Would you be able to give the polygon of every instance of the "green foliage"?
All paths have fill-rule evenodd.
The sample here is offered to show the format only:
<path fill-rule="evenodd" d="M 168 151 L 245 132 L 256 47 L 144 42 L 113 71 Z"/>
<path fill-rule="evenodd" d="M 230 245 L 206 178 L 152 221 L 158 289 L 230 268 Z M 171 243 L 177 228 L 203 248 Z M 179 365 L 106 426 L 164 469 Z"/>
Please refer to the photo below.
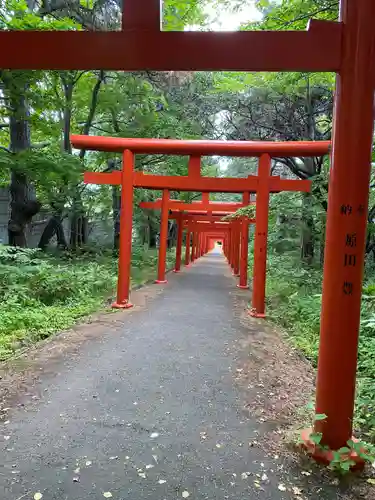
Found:
<path fill-rule="evenodd" d="M 0 360 L 6 359 L 19 349 L 71 326 L 79 319 L 103 307 L 106 300 L 113 296 L 117 279 L 117 258 L 113 257 L 111 251 L 94 251 L 84 252 L 80 255 L 65 253 L 53 255 L 46 255 L 35 249 L 16 249 L 0 246 Z M 132 270 L 132 285 L 141 284 L 155 275 L 157 263 L 157 250 L 147 250 L 135 247 L 133 255 Z M 172 261 L 172 254 L 168 253 L 168 263 Z"/>
<path fill-rule="evenodd" d="M 243 217 L 247 217 L 250 219 L 254 219 L 255 215 L 256 209 L 254 205 L 250 205 L 239 209 L 235 212 L 229 215 L 225 216 L 222 220 L 225 221 L 229 221 L 237 219 Z"/>
<path fill-rule="evenodd" d="M 322 270 L 319 266 L 306 266 L 301 263 L 298 255 L 291 252 L 280 254 L 272 253 L 272 246 L 269 253 L 267 276 L 267 286 L 268 308 L 271 319 L 284 328 L 291 343 L 296 347 L 316 366 L 318 353 L 320 326 Z M 368 441 L 375 442 L 375 330 L 375 273 L 373 269 L 368 269 L 366 278 L 367 284 L 363 289 L 362 314 L 359 343 L 358 360 L 358 370 L 355 415 L 354 425 L 356 430 Z"/>
<path fill-rule="evenodd" d="M 327 419 L 327 415 L 325 414 L 316 414 L 314 418 L 314 421 L 322 421 Z"/>
<path fill-rule="evenodd" d="M 257 5 L 264 15 L 264 20 L 259 25 L 260 28 L 265 28 L 274 30 L 281 29 L 306 29 L 308 20 L 312 18 L 326 20 L 337 20 L 338 16 L 338 10 L 339 2 L 332 0 L 284 0 L 280 1 L 270 0 L 257 0 Z"/>

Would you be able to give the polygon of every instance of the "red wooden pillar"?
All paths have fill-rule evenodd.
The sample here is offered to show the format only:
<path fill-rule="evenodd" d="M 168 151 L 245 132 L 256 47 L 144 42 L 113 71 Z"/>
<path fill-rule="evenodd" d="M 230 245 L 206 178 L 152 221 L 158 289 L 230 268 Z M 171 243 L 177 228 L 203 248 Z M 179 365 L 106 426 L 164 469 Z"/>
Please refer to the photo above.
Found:
<path fill-rule="evenodd" d="M 174 272 L 179 272 L 181 268 L 182 245 L 183 235 L 183 214 L 181 213 L 178 218 L 177 220 L 178 226 L 177 238 L 176 247 L 176 254 L 175 267 Z"/>
<path fill-rule="evenodd" d="M 240 221 L 236 220 L 234 223 L 235 236 L 234 257 L 234 264 L 233 275 L 235 276 L 239 276 L 240 254 L 240 246 L 241 240 L 240 236 L 241 232 L 240 225 Z"/>
<path fill-rule="evenodd" d="M 229 253 L 230 257 L 229 259 L 229 263 L 232 269 L 233 269 L 234 265 L 234 240 L 235 242 L 234 227 L 233 222 L 231 222 L 230 225 L 230 249 Z"/>
<path fill-rule="evenodd" d="M 169 208 L 168 210 L 169 193 L 168 189 L 164 189 L 162 197 L 161 217 L 160 232 L 159 252 L 158 271 L 158 277 L 156 281 L 157 284 L 164 284 L 168 282 L 165 278 L 166 264 L 168 229 L 168 224 Z"/>
<path fill-rule="evenodd" d="M 196 227 L 194 227 L 192 233 L 192 241 L 191 258 L 191 263 L 193 263 L 196 259 L 196 242 L 197 234 Z"/>
<path fill-rule="evenodd" d="M 249 226 L 248 217 L 243 217 L 241 227 L 241 245 L 240 268 L 240 278 L 239 282 L 238 287 L 242 289 L 246 289 L 250 287 L 248 287 L 248 228 Z M 246 191 L 243 195 L 243 203 L 248 205 L 250 202 L 250 193 Z"/>
<path fill-rule="evenodd" d="M 250 314 L 255 317 L 265 318 L 265 294 L 266 278 L 267 256 L 267 243 L 268 225 L 269 203 L 269 181 L 271 162 L 271 157 L 267 154 L 262 154 L 259 160 L 258 172 L 259 180 L 256 198 L 256 222 L 254 246 L 253 290 L 252 299 L 252 309 Z"/>
<path fill-rule="evenodd" d="M 375 62 L 375 34 L 373 23 L 375 16 L 375 0 L 347 0 L 342 3 L 341 17 L 344 25 L 342 65 L 337 81 L 332 157 L 332 166 L 330 172 L 324 268 L 320 342 L 317 382 L 316 413 L 326 413 L 327 419 L 316 424 L 316 431 L 323 432 L 322 443 L 334 450 L 346 445 L 347 440 L 351 438 L 354 400 L 364 255 L 365 247 L 372 145 L 373 141 Z"/>
<path fill-rule="evenodd" d="M 133 183 L 134 161 L 134 156 L 131 151 L 126 150 L 123 155 L 123 166 L 122 173 L 121 196 L 120 222 L 119 249 L 118 279 L 117 292 L 117 297 L 116 302 L 111 306 L 114 308 L 131 308 L 133 304 L 129 303 L 130 289 L 131 261 L 132 241 L 132 228 L 133 206 Z"/>
<path fill-rule="evenodd" d="M 230 263 L 232 270 L 234 266 L 234 245 L 235 239 L 233 221 L 231 224 L 231 231 L 230 240 L 231 244 L 230 253 Z"/>
<path fill-rule="evenodd" d="M 185 246 L 186 244 L 185 251 L 185 266 L 189 266 L 190 264 L 191 238 L 191 229 L 190 224 L 188 224 L 186 234 L 186 239 Z"/>

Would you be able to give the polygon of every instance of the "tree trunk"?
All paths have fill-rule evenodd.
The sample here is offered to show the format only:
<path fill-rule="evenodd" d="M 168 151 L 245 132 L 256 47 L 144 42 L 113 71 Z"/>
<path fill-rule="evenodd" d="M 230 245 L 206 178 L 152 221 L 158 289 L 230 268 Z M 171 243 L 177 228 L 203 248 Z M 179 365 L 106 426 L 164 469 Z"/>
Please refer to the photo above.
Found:
<path fill-rule="evenodd" d="M 35 194 L 32 189 L 28 184 L 26 174 L 17 169 L 11 172 L 10 193 L 10 218 L 8 222 L 8 237 L 9 245 L 23 247 L 27 246 L 25 231 L 27 225 L 35 214 L 40 210 L 41 206 L 39 202 L 35 199 Z M 27 90 L 27 85 L 24 85 L 22 90 L 14 87 L 9 89 L 9 94 L 11 113 L 9 118 L 10 134 L 10 150 L 14 153 L 19 153 L 31 148 L 30 140 L 29 111 L 25 94 Z"/>
<path fill-rule="evenodd" d="M 301 259 L 308 264 L 312 263 L 314 255 L 314 222 L 312 210 L 312 204 L 313 200 L 310 193 L 303 193 L 302 198 L 302 215 L 301 220 L 302 224 L 301 245 Z"/>
<path fill-rule="evenodd" d="M 155 248 L 157 247 L 158 231 L 155 226 L 149 218 L 149 247 L 151 248 Z"/>
<path fill-rule="evenodd" d="M 87 222 L 87 218 L 81 213 L 75 211 L 71 219 L 70 238 L 70 244 L 71 248 L 77 248 L 81 247 L 87 243 L 88 226 Z"/>
<path fill-rule="evenodd" d="M 42 234 L 39 243 L 37 247 L 44 251 L 47 247 L 54 235 L 56 235 L 57 241 L 57 245 L 62 249 L 67 249 L 68 247 L 67 241 L 65 235 L 62 223 L 63 219 L 61 214 L 54 214 L 49 220 Z"/>
<path fill-rule="evenodd" d="M 324 265 L 324 260 L 325 242 L 326 224 L 324 220 L 322 223 L 322 226 L 320 238 L 320 265 L 322 269 Z"/>
<path fill-rule="evenodd" d="M 302 223 L 301 246 L 301 259 L 308 264 L 312 263 L 314 255 L 314 233 L 313 202 L 311 193 L 302 193 Z M 312 100 L 312 96 L 310 86 L 309 75 L 307 78 L 306 101 L 306 138 L 309 140 L 315 140 L 315 131 L 314 112 Z M 315 166 L 313 158 L 305 158 L 305 169 L 309 177 L 315 173 Z"/>
<path fill-rule="evenodd" d="M 119 250 L 120 223 L 121 201 L 121 197 L 120 188 L 117 186 L 112 186 L 112 200 L 113 222 L 114 240 L 113 244 L 114 250 Z"/>
<path fill-rule="evenodd" d="M 72 151 L 72 148 L 70 140 L 71 126 L 72 108 L 72 104 L 74 83 L 72 79 L 69 74 L 61 73 L 61 79 L 65 98 L 64 102 L 63 119 L 63 150 L 71 155 Z"/>
<path fill-rule="evenodd" d="M 169 225 L 168 236 L 168 248 L 173 248 L 175 245 L 176 247 L 177 235 L 177 225 L 175 221 L 171 221 L 173 222 Z"/>

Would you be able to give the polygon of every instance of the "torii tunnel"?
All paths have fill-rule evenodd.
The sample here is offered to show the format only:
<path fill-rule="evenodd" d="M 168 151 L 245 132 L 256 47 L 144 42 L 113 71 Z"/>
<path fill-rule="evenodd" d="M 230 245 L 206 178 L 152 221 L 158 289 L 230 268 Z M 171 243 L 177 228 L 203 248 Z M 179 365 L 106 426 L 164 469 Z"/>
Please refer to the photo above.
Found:
<path fill-rule="evenodd" d="M 100 69 L 127 71 L 256 71 L 335 72 L 337 76 L 327 217 L 320 341 L 317 382 L 316 413 L 327 415 L 327 419 L 315 423 L 315 430 L 322 433 L 321 443 L 332 450 L 345 446 L 352 433 L 359 327 L 373 137 L 375 66 L 375 4 L 374 0 L 340 0 L 340 21 L 311 21 L 307 31 L 243 31 L 232 33 L 198 32 L 161 32 L 161 0 L 123 0 L 122 30 L 117 32 L 51 31 L 0 31 L 0 68 L 9 69 L 24 69 L 79 70 Z M 181 184 L 178 179 L 154 179 L 133 171 L 134 154 L 142 152 L 156 153 L 161 150 L 160 144 L 148 139 L 147 144 L 136 139 L 75 138 L 76 146 L 124 153 L 125 169 L 116 176 L 116 183 L 122 183 L 122 208 L 127 215 L 131 212 L 133 187 L 142 185 L 146 188 L 176 190 L 194 188 L 198 191 L 251 192 L 257 187 L 258 209 L 271 192 L 280 190 L 280 186 L 262 184 L 261 179 L 205 179 L 196 186 L 193 178 L 185 178 Z M 192 150 L 188 140 L 179 154 L 221 154 L 229 148 L 225 154 L 249 156 L 249 143 L 203 144 L 198 142 Z M 269 143 L 266 149 L 258 149 L 257 155 L 262 155 L 264 165 L 268 166 L 277 143 Z M 129 219 L 122 217 L 122 229 L 130 251 L 131 239 Z M 304 434 L 305 443 L 316 457 L 320 452 L 309 439 L 310 430 Z M 289 151 L 293 156 L 304 156 L 309 145 L 303 144 L 298 151 Z M 329 460 L 329 452 L 324 452 L 325 458 Z M 291 143 L 286 143 L 284 154 Z M 314 155 L 327 152 L 315 151 Z"/>
<path fill-rule="evenodd" d="M 132 307 L 129 300 L 130 290 L 130 280 L 133 189 L 138 188 L 162 190 L 160 239 L 159 272 L 157 283 L 165 283 L 166 243 L 168 225 L 169 191 L 189 191 L 207 193 L 215 193 L 219 192 L 243 194 L 243 205 L 249 205 L 250 193 L 256 193 L 256 225 L 254 247 L 254 263 L 252 306 L 252 315 L 263 318 L 265 314 L 265 286 L 269 200 L 270 193 L 283 191 L 310 191 L 311 181 L 304 180 L 282 179 L 278 176 L 271 176 L 271 157 L 305 156 L 321 156 L 328 153 L 330 144 L 328 141 L 270 142 L 254 141 L 211 141 L 155 139 L 136 139 L 72 135 L 71 140 L 73 148 L 123 153 L 123 172 L 102 173 L 86 172 L 84 178 L 86 183 L 109 184 L 122 184 L 121 203 L 119 271 L 117 301 L 114 306 L 120 308 Z M 201 158 L 204 155 L 258 157 L 258 175 L 250 175 L 246 178 L 208 177 L 201 176 Z M 188 176 L 172 176 L 145 174 L 134 170 L 134 155 L 139 153 L 189 156 Z M 235 255 L 234 247 L 240 244 L 238 224 L 235 224 L 231 233 L 232 249 L 228 256 Z"/>
<path fill-rule="evenodd" d="M 213 229 L 203 225 L 199 227 L 196 223 L 203 222 L 215 224 L 218 231 L 222 230 L 223 234 L 220 239 L 222 240 L 224 253 L 235 275 L 240 277 L 238 287 L 244 289 L 248 288 L 247 270 L 248 266 L 248 227 L 250 223 L 255 223 L 255 219 L 249 219 L 243 215 L 238 221 L 223 224 L 222 219 L 241 208 L 257 203 L 251 202 L 249 192 L 243 194 L 243 203 L 209 201 L 209 193 L 202 193 L 202 201 L 189 203 L 178 200 L 168 200 L 169 219 L 176 219 L 177 229 L 176 258 L 174 272 L 180 272 L 183 237 L 183 232 L 186 228 L 185 245 L 185 265 L 187 266 L 198 257 L 204 255 L 211 247 L 208 232 Z M 164 233 L 160 241 L 159 264 L 162 263 L 158 270 L 158 282 L 164 282 L 165 269 L 162 265 L 165 261 L 164 254 L 166 254 L 167 244 Z M 153 202 L 141 202 L 139 206 L 145 209 L 162 210 L 163 200 L 159 199 Z M 261 285 L 265 287 L 265 278 Z M 254 274 L 258 273 L 254 266 Z"/>

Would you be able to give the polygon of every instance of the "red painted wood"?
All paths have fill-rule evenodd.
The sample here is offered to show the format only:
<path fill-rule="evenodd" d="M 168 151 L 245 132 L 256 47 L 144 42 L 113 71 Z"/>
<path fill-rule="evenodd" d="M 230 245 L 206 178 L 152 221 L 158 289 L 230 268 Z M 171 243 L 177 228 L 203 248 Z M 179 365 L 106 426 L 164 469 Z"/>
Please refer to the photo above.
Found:
<path fill-rule="evenodd" d="M 329 71 L 334 72 L 340 70 L 342 26 L 338 23 L 330 23 L 329 30 L 320 23 L 307 32 L 301 31 L 250 31 L 217 33 L 209 32 L 167 32 L 159 33 L 152 30 L 135 30 L 131 29 L 121 32 L 55 31 L 0 31 L 0 67 L 10 69 L 43 69 L 58 70 L 77 69 L 86 70 L 93 69 L 135 71 L 153 70 L 158 71 L 224 71 Z M 144 10 L 146 27 L 154 23 L 155 13 Z M 141 22 L 137 13 L 137 22 Z"/>
<path fill-rule="evenodd" d="M 80 149 L 122 153 L 126 148 L 138 154 L 158 154 L 222 156 L 238 156 L 255 157 L 265 153 L 274 156 L 285 156 L 298 157 L 321 156 L 329 153 L 330 147 L 330 141 L 291 141 L 287 142 L 267 141 L 222 141 L 196 140 L 124 138 L 103 136 L 71 135 L 71 142 L 73 147 Z"/>
<path fill-rule="evenodd" d="M 128 150 L 123 153 L 123 168 L 122 172 L 117 172 L 122 176 L 121 199 L 120 224 L 119 247 L 118 279 L 117 292 L 117 300 L 112 306 L 116 308 L 128 308 L 132 306 L 129 300 L 130 294 L 131 264 L 132 240 L 132 227 L 133 205 L 133 187 L 131 181 L 134 165 L 134 154 Z M 102 174 L 111 176 L 113 174 Z"/>
<path fill-rule="evenodd" d="M 123 0 L 122 17 L 122 30 L 137 30 L 137 34 L 142 30 L 147 30 L 153 32 L 157 35 L 161 27 L 161 0 L 137 0 L 135 1 Z"/>
<path fill-rule="evenodd" d="M 259 161 L 258 174 L 260 179 L 259 188 L 257 192 L 256 204 L 256 221 L 254 245 L 253 289 L 252 300 L 252 314 L 257 317 L 264 317 L 265 313 L 265 292 L 266 278 L 267 256 L 268 217 L 269 209 L 269 187 L 268 179 L 270 174 L 271 160 L 270 156 L 266 154 L 261 156 Z"/>
<path fill-rule="evenodd" d="M 162 207 L 161 214 L 160 231 L 159 250 L 158 271 L 158 275 L 156 283 L 162 284 L 166 283 L 165 273 L 166 271 L 166 257 L 167 249 L 168 227 L 168 209 L 169 191 L 166 189 L 163 190 Z"/>
<path fill-rule="evenodd" d="M 342 2 L 342 14 L 345 27 L 343 46 L 343 63 L 337 82 L 332 157 L 332 167 L 330 171 L 321 321 L 321 331 L 318 366 L 316 412 L 325 413 L 328 417 L 324 422 L 316 423 L 315 429 L 323 433 L 322 443 L 334 450 L 346 445 L 347 440 L 352 437 L 352 422 L 354 401 L 363 271 L 366 232 L 374 116 L 373 112 L 375 69 L 375 32 L 373 24 L 375 17 L 375 0 L 347 0 Z"/>
<path fill-rule="evenodd" d="M 249 219 L 246 217 L 242 217 L 241 224 L 241 233 L 240 256 L 240 271 L 239 288 L 247 288 L 248 286 L 248 237 Z M 250 204 L 250 193 L 246 192 L 243 195 L 243 203 L 246 205 Z"/>
<path fill-rule="evenodd" d="M 179 214 L 178 221 L 177 241 L 176 244 L 176 254 L 175 267 L 174 271 L 179 273 L 181 266 L 182 249 L 183 231 L 183 218 L 182 214 Z"/>

